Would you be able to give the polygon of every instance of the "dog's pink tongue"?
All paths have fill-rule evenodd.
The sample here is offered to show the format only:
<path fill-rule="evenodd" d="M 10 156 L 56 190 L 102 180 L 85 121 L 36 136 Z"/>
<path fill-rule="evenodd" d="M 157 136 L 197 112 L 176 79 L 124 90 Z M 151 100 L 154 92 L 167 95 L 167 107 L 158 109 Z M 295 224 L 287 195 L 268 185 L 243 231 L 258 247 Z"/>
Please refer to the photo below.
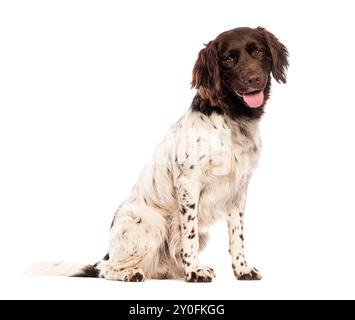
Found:
<path fill-rule="evenodd" d="M 261 91 L 253 93 L 248 94 L 244 94 L 243 97 L 244 100 L 247 105 L 252 108 L 257 108 L 261 106 L 263 104 L 264 100 L 264 94 L 262 90 Z"/>

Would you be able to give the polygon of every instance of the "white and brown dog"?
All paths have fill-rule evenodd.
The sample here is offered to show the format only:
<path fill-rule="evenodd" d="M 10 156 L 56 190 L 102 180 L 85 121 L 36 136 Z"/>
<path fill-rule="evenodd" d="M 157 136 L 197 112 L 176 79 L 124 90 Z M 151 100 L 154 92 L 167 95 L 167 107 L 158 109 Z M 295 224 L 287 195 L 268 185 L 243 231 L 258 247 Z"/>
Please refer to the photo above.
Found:
<path fill-rule="evenodd" d="M 288 51 L 273 34 L 260 27 L 255 29 L 249 28 L 238 28 L 223 33 L 201 50 L 193 70 L 192 86 L 198 90 L 190 108 L 181 119 L 177 121 L 157 148 L 153 159 L 149 162 L 127 200 L 120 207 L 115 214 L 110 233 L 110 252 L 97 264 L 74 269 L 64 263 L 41 266 L 34 273 L 90 277 L 101 277 L 109 280 L 132 281 L 142 281 L 146 279 L 183 278 L 190 282 L 209 282 L 216 276 L 211 268 L 201 265 L 198 256 L 200 250 L 205 246 L 208 226 L 218 219 L 227 219 L 229 231 L 229 250 L 232 257 L 232 264 L 235 275 L 239 280 L 260 280 L 261 276 L 258 270 L 248 265 L 244 253 L 243 220 L 248 182 L 258 161 L 261 147 L 258 126 L 270 91 L 271 75 L 279 82 L 286 82 L 285 73 L 288 66 Z"/>

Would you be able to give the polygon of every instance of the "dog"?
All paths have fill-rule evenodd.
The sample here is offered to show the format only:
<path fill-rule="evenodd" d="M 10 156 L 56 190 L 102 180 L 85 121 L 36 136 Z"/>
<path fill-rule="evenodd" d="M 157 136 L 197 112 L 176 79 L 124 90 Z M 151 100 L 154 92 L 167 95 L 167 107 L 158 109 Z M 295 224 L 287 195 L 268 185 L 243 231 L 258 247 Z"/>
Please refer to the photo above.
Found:
<path fill-rule="evenodd" d="M 272 33 L 261 27 L 255 28 L 242 27 L 224 32 L 211 41 L 200 51 L 193 69 L 192 87 L 197 91 L 190 108 L 171 128 L 155 152 L 126 201 L 117 210 L 111 225 L 109 253 L 98 263 L 79 267 L 58 263 L 37 268 L 37 274 L 52 274 L 79 277 L 97 277 L 113 280 L 139 282 L 148 279 L 184 279 L 189 282 L 210 282 L 215 276 L 213 269 L 200 264 L 199 253 L 206 245 L 208 227 L 218 219 L 224 219 L 228 222 L 230 252 L 234 274 L 238 280 L 258 280 L 262 278 L 260 272 L 247 263 L 244 252 L 243 223 L 248 183 L 258 162 L 261 148 L 259 133 L 259 123 L 270 93 L 271 75 L 278 82 L 286 83 L 286 73 L 288 66 L 288 50 Z"/>

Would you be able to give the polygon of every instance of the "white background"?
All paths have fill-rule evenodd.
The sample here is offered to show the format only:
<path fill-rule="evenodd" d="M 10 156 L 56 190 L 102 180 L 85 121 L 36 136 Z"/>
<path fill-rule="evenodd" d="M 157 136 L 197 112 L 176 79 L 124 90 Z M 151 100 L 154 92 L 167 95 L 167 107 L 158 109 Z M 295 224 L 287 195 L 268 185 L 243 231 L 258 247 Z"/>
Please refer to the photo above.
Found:
<path fill-rule="evenodd" d="M 11 1 L 0 2 L 0 219 L 1 273 L 0 298 L 110 298 L 114 299 L 145 298 L 242 299 L 247 298 L 355 298 L 355 263 L 354 144 L 354 76 L 355 66 L 353 33 L 355 26 L 351 1 L 156 1 Z M 290 51 L 290 65 L 287 85 L 273 84 L 273 93 L 262 122 L 263 153 L 259 168 L 255 173 L 250 189 L 246 218 L 246 248 L 249 261 L 263 273 L 262 282 L 239 282 L 234 279 L 228 254 L 226 228 L 223 222 L 211 229 L 211 241 L 201 260 L 216 270 L 217 278 L 212 284 L 188 284 L 181 281 L 150 281 L 140 284 L 113 282 L 97 279 L 44 278 L 28 277 L 20 275 L 35 262 L 64 260 L 94 263 L 106 253 L 108 248 L 108 231 L 113 214 L 120 202 L 125 199 L 154 147 L 168 128 L 189 106 L 194 93 L 189 87 L 191 71 L 199 50 L 221 32 L 239 26 L 260 26 L 264 26 L 277 35 Z"/>

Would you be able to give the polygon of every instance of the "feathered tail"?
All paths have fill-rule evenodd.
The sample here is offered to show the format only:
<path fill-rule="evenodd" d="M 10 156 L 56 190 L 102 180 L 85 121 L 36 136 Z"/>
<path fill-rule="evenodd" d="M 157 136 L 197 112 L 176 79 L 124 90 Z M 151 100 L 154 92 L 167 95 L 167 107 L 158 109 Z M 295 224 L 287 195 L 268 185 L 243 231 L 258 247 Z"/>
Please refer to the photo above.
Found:
<path fill-rule="evenodd" d="M 93 265 L 88 265 L 75 263 L 58 262 L 54 263 L 40 263 L 32 267 L 26 274 L 38 276 L 56 276 L 79 277 L 90 277 L 95 278 L 99 277 L 99 270 L 96 268 L 97 264 Z"/>

